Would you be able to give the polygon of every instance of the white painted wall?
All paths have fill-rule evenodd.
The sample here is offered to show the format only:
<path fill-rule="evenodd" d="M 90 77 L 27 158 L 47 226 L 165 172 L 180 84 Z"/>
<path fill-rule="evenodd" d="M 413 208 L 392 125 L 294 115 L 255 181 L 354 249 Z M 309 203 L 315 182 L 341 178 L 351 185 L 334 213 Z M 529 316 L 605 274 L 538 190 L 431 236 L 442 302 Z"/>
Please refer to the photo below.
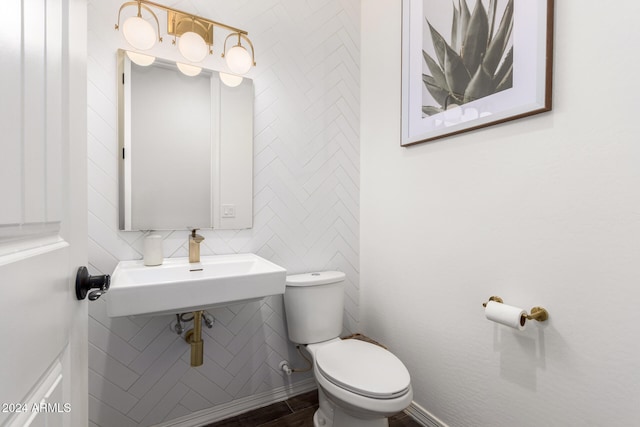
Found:
<path fill-rule="evenodd" d="M 636 20 L 640 7 L 636 1 L 624 0 L 611 7 L 599 2 L 557 1 L 555 34 L 554 110 L 546 114 L 407 149 L 400 147 L 400 2 L 362 2 L 361 145 L 361 317 L 366 334 L 387 344 L 407 365 L 412 375 L 416 402 L 449 426 L 627 426 L 640 424 L 640 346 L 638 342 L 640 262 L 640 126 L 638 102 L 640 65 L 631 49 L 640 41 Z M 536 304 L 548 308 L 551 317 L 545 324 L 532 324 L 522 333 L 485 321 L 481 304 L 491 295 L 500 295 L 508 303 L 529 309 Z"/>
<path fill-rule="evenodd" d="M 346 272 L 345 331 L 357 331 L 359 258 L 359 2 L 351 0 L 254 0 L 239 2 L 220 0 L 162 1 L 162 3 L 247 30 L 256 48 L 257 67 L 249 73 L 255 84 L 253 185 L 254 227 L 248 230 L 199 231 L 206 238 L 201 247 L 202 255 L 253 252 L 282 265 L 291 273 L 335 268 Z M 309 374 L 285 377 L 277 370 L 280 360 L 287 358 L 301 364 L 292 345 L 287 342 L 281 296 L 266 301 L 212 310 L 217 320 L 213 330 L 205 329 L 205 364 L 199 368 L 189 368 L 189 346 L 170 329 L 171 316 L 108 319 L 103 298 L 91 304 L 89 327 L 89 409 L 91 426 L 135 426 L 150 425 L 209 410 L 310 378 Z M 116 85 L 116 50 L 126 46 L 121 34 L 113 30 L 121 0 L 88 0 L 88 60 L 89 260 L 93 272 L 111 273 L 119 260 L 142 258 L 143 233 L 118 231 Z M 188 256 L 187 230 L 163 232 L 165 257 Z M 167 58 L 179 57 L 168 36 L 163 44 L 151 52 Z M 221 66 L 219 45 L 214 56 L 206 59 L 208 67 Z"/>

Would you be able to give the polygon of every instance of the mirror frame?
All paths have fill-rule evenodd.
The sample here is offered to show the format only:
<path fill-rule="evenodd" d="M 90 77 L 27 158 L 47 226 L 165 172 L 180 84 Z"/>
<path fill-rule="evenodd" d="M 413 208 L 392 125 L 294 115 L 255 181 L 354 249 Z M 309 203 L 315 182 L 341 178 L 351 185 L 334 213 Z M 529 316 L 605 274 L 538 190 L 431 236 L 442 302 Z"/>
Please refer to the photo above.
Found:
<path fill-rule="evenodd" d="M 212 223 L 210 227 L 199 225 L 185 224 L 184 229 L 189 227 L 221 229 L 245 229 L 253 227 L 253 138 L 254 106 L 252 95 L 251 110 L 237 108 L 227 115 L 234 116 L 243 115 L 246 122 L 250 119 L 250 124 L 242 126 L 240 138 L 235 135 L 232 141 L 225 137 L 225 127 L 217 126 L 218 135 L 212 138 L 212 150 L 215 154 L 211 172 L 212 180 L 211 202 L 212 206 Z M 118 49 L 117 59 L 118 115 L 119 218 L 119 229 L 123 231 L 140 231 L 131 227 L 131 202 L 126 203 L 131 197 L 130 187 L 125 184 L 131 179 L 131 161 L 125 154 L 130 151 L 131 137 L 130 96 L 131 80 L 124 77 L 131 74 L 131 62 L 124 49 Z M 218 77 L 219 85 L 212 85 L 211 93 L 219 95 L 218 99 L 212 99 L 212 113 L 218 116 L 212 118 L 212 124 L 229 123 L 220 105 L 220 98 L 225 95 L 231 102 L 234 98 L 234 88 L 230 88 L 221 83 Z M 171 68 L 172 61 L 156 58 Z M 249 83 L 253 95 L 253 84 L 251 80 L 245 78 Z M 240 165 L 237 167 L 224 167 L 224 164 Z M 229 207 L 233 208 L 233 215 L 229 215 Z M 213 74 L 218 71 L 206 69 Z M 169 230 L 166 228 L 159 228 L 155 230 Z M 237 125 L 235 131 L 240 130 Z"/>

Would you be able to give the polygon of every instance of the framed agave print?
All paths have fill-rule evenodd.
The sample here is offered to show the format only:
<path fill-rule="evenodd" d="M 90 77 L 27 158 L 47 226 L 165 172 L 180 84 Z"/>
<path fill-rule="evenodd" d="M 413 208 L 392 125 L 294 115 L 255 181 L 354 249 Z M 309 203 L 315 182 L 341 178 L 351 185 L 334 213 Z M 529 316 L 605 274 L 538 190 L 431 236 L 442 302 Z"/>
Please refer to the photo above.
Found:
<path fill-rule="evenodd" d="M 403 0 L 402 61 L 402 145 L 406 146 L 433 140 L 551 110 L 553 19 L 553 0 Z"/>

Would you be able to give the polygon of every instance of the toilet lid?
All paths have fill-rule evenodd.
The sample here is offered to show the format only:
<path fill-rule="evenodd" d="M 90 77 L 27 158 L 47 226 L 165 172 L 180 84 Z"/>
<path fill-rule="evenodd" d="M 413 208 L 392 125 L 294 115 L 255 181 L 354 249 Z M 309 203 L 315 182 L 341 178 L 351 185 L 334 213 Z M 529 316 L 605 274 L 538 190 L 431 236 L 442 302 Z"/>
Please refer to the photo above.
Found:
<path fill-rule="evenodd" d="M 376 345 L 355 339 L 347 339 L 334 342 L 321 347 L 317 351 L 315 358 L 316 364 L 321 374 L 329 381 L 352 392 L 365 396 L 380 399 L 397 397 L 406 393 L 410 384 L 409 372 L 400 360 L 390 352 Z"/>

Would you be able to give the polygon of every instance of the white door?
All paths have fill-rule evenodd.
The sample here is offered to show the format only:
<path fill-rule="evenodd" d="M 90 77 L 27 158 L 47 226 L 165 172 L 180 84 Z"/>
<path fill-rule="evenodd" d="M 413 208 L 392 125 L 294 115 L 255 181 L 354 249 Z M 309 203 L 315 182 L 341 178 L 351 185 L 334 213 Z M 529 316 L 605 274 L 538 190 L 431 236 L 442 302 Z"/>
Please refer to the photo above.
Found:
<path fill-rule="evenodd" d="M 76 270 L 86 262 L 87 229 L 86 178 L 86 5 L 84 0 L 3 0 L 0 15 L 0 426 L 87 426 L 87 300 L 77 301 L 74 290 Z"/>

